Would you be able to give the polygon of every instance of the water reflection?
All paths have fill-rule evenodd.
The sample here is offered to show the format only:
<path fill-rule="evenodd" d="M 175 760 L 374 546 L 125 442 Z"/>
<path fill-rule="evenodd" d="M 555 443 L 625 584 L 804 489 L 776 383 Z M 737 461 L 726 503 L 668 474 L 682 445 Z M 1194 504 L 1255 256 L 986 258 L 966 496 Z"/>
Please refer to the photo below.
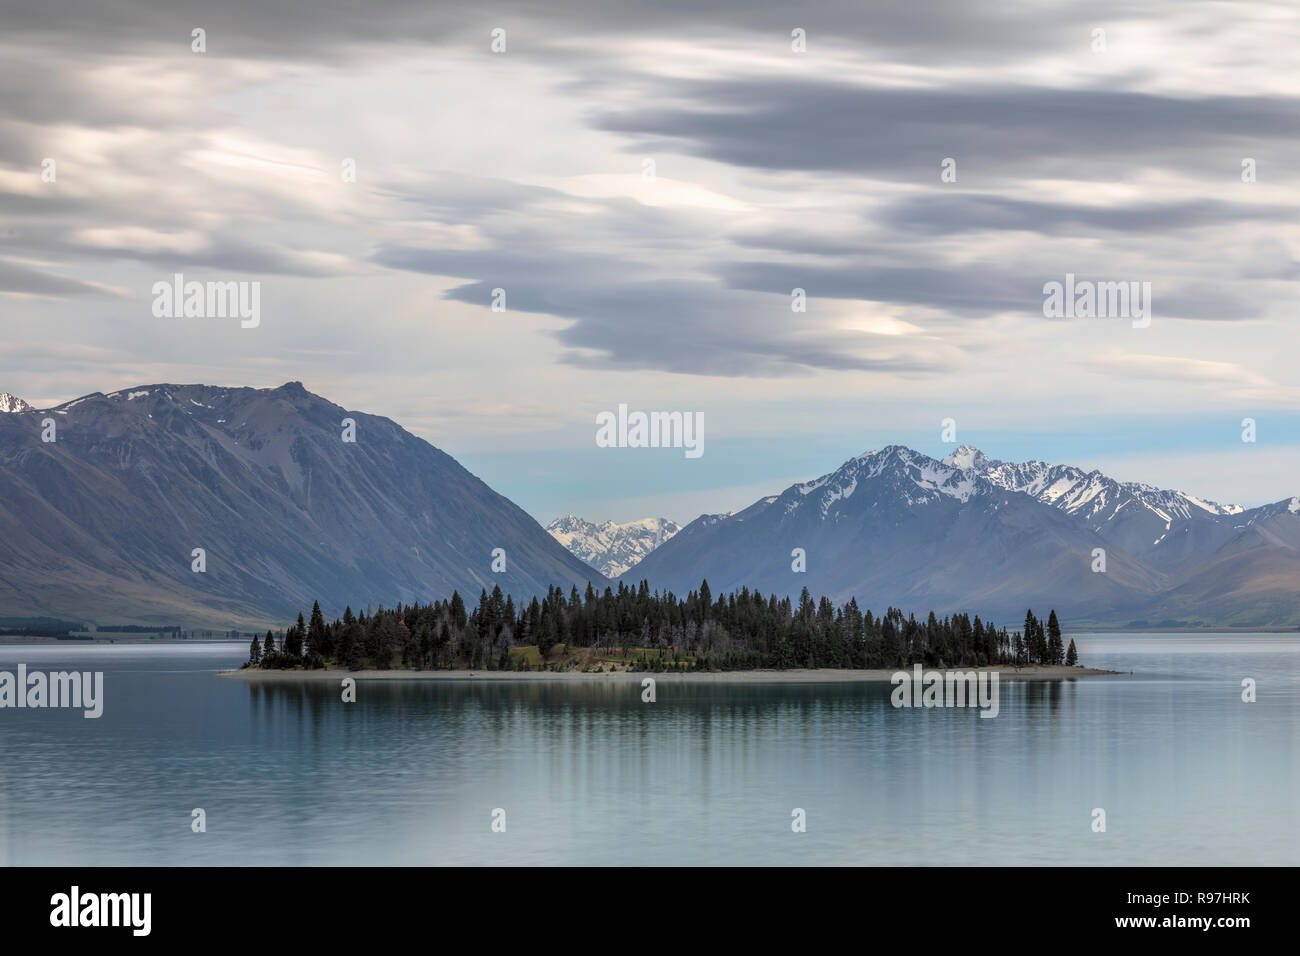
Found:
<path fill-rule="evenodd" d="M 0 858 L 10 863 L 170 864 L 653 863 L 1288 863 L 1300 852 L 1292 811 L 1300 773 L 1300 643 L 1233 634 L 1233 649 L 1185 647 L 1131 637 L 1078 642 L 1093 664 L 1138 672 L 1122 678 L 1039 683 L 1001 681 L 999 717 L 982 720 L 977 709 L 894 709 L 888 684 L 658 683 L 656 703 L 643 703 L 638 682 L 361 681 L 355 703 L 344 704 L 337 682 L 249 681 L 213 677 L 245 651 L 157 647 L 94 658 L 106 675 L 105 717 L 9 711 L 0 714 Z M 1241 704 L 1239 680 L 1244 669 L 1261 676 L 1259 704 Z M 1090 831 L 1090 812 L 1099 805 L 1108 811 L 1111 832 L 1101 839 Z M 189 832 L 193 807 L 207 811 L 208 834 Z M 790 832 L 791 810 L 807 811 L 807 833 Z M 507 833 L 490 831 L 491 812 L 506 811 Z"/>

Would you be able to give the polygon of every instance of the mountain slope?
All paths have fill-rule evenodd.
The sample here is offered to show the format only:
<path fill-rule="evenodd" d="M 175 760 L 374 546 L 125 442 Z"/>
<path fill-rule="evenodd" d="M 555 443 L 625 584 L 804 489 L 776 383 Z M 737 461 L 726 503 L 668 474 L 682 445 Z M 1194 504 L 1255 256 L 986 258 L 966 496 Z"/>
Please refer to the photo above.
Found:
<path fill-rule="evenodd" d="M 1178 585 L 1158 598 L 1147 611 L 1151 620 L 1188 619 L 1242 627 L 1257 627 L 1296 623 L 1296 602 L 1300 587 L 1300 498 L 1293 498 L 1245 511 L 1233 518 L 1230 538 L 1214 550 L 1209 559 L 1192 568 Z"/>
<path fill-rule="evenodd" d="M 626 572 L 638 563 L 649 553 L 680 530 L 680 525 L 666 518 L 647 518 L 620 524 L 610 521 L 592 523 L 570 514 L 554 520 L 546 526 L 546 530 L 573 554 L 607 577 L 616 577 Z"/>
<path fill-rule="evenodd" d="M 1073 620 L 1113 623 L 1186 617 L 1203 622 L 1300 623 L 1300 597 L 1288 575 L 1300 535 L 1300 515 L 1282 503 L 1248 511 L 1142 485 L 1121 484 L 1101 474 L 1036 462 L 1008 466 L 965 446 L 940 462 L 899 445 L 859 456 L 819 479 L 793 486 L 734 514 L 702 516 L 644 559 L 625 577 L 676 591 L 695 588 L 704 577 L 716 593 L 744 586 L 796 596 L 804 586 L 842 601 L 854 595 L 864 607 L 893 605 L 916 611 L 981 607 L 1012 623 L 1029 607 L 1053 607 Z M 806 572 L 792 570 L 794 548 L 806 551 Z M 1106 572 L 1093 572 L 1094 551 L 1105 550 Z"/>
<path fill-rule="evenodd" d="M 97 392 L 53 409 L 0 415 L 0 607 L 9 615 L 78 616 L 103 622 L 177 622 L 222 627 L 278 622 L 319 598 L 326 614 L 340 614 L 343 605 L 434 599 L 457 589 L 470 600 L 497 584 L 517 597 L 545 591 L 549 584 L 582 584 L 599 576 L 554 541 L 533 519 L 439 450 L 385 418 L 350 412 L 291 383 L 272 390 L 157 384 L 105 395 Z M 57 421 L 57 442 L 42 443 L 40 422 L 47 417 Z M 206 550 L 206 573 L 191 571 L 193 548 Z M 356 442 L 341 441 L 343 418 L 355 419 Z M 492 549 L 505 549 L 506 573 L 492 571 Z"/>
<path fill-rule="evenodd" d="M 1111 542 L 1164 571 L 1176 572 L 1204 558 L 1206 551 L 1224 545 L 1234 534 L 1231 523 L 1223 520 L 1244 512 L 1240 506 L 1219 504 L 1178 491 L 1169 491 L 1138 483 L 1121 483 L 1097 471 L 1085 472 L 1077 467 L 1034 461 L 1013 464 L 992 459 L 970 446 L 963 446 L 943 459 L 944 464 L 972 471 L 1000 488 L 1024 493 L 1074 517 Z"/>

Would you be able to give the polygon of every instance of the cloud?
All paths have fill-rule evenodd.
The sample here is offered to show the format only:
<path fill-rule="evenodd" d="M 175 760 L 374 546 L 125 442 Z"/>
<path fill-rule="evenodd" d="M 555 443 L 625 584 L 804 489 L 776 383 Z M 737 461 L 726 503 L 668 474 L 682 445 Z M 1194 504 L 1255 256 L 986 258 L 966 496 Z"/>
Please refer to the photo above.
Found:
<path fill-rule="evenodd" d="M 891 204 L 876 217 L 883 226 L 908 232 L 938 235 L 991 230 L 1074 236 L 1092 231 L 1146 233 L 1199 228 L 1216 228 L 1239 222 L 1294 222 L 1300 210 L 1272 205 L 1199 199 L 1177 202 L 1116 202 L 1092 205 L 1026 200 L 1003 196 L 941 193 L 911 196 Z"/>
<path fill-rule="evenodd" d="M 97 284 L 85 282 L 42 269 L 30 267 L 10 260 L 0 258 L 0 293 L 13 293 L 38 296 L 73 296 L 111 294 L 111 290 Z"/>
<path fill-rule="evenodd" d="M 779 299 L 731 292 L 719 283 L 671 276 L 647 281 L 644 263 L 615 256 L 539 247 L 523 252 L 494 249 L 461 252 L 386 246 L 376 254 L 376 262 L 386 266 L 444 276 L 476 278 L 452 288 L 445 297 L 485 307 L 493 301 L 495 288 L 504 290 L 507 309 L 570 318 L 575 322 L 554 334 L 567 348 L 563 360 L 588 367 L 643 369 L 718 376 L 795 374 L 801 368 L 846 369 L 865 371 L 915 372 L 937 368 L 933 346 L 888 335 L 850 334 L 791 312 L 788 292 Z"/>
<path fill-rule="evenodd" d="M 12 340 L 0 363 L 8 389 L 79 396 L 111 380 L 319 380 L 363 403 L 460 436 L 526 434 L 573 415 L 575 389 L 618 402 L 620 389 L 694 408 L 770 394 L 784 415 L 853 428 L 866 410 L 888 425 L 962 412 L 1003 428 L 1033 424 L 1062 402 L 1085 402 L 1099 424 L 1114 410 L 1293 400 L 1284 383 L 1300 337 L 1292 321 L 1300 252 L 1296 238 L 1299 79 L 1291 68 L 1300 14 L 1282 4 L 993 4 L 835 0 L 799 8 L 784 2 L 626 5 L 580 0 L 439 3 L 235 0 L 218 8 L 199 0 L 146 0 L 95 6 L 52 0 L 5 6 L 0 74 L 0 283 Z M 267 275 L 267 320 L 255 335 L 212 323 L 159 323 L 147 312 L 149 284 L 179 271 L 203 279 Z M 1155 318 L 1139 343 L 1165 360 L 1125 358 L 1127 324 L 1043 320 L 1042 284 L 1064 276 L 1152 282 Z M 48 338 L 114 353 L 101 367 L 81 353 L 29 351 Z M 488 52 L 493 27 L 508 30 L 509 53 Z M 190 53 L 190 30 L 207 29 L 208 53 Z M 774 412 L 752 425 L 755 445 L 770 437 Z M 58 183 L 40 181 L 43 158 L 58 160 Z M 792 28 L 807 30 L 808 53 L 790 51 Z M 494 288 L 506 289 L 508 313 L 489 312 Z M 1094 26 L 1106 27 L 1108 51 L 1090 50 Z M 340 180 L 343 159 L 358 160 L 358 182 Z M 808 311 L 791 311 L 791 289 L 807 290 Z M 957 160 L 957 182 L 939 180 L 946 157 Z M 1240 179 L 1245 157 L 1258 163 L 1257 182 Z M 447 395 L 492 394 L 450 406 Z"/>
<path fill-rule="evenodd" d="M 1051 173 L 1085 180 L 1113 177 L 1117 168 L 1132 172 L 1135 162 L 1173 167 L 1203 162 L 1207 153 L 1240 157 L 1242 148 L 1295 146 L 1294 101 L 1277 97 L 1174 97 L 1122 91 L 999 86 L 952 89 L 871 87 L 823 81 L 664 81 L 670 102 L 700 105 L 645 105 L 601 111 L 593 120 L 597 128 L 633 137 L 640 151 L 673 150 L 745 167 L 772 170 L 849 173 L 892 178 L 900 183 L 937 182 L 943 158 L 956 158 L 959 174 L 1004 182 L 1017 175 Z"/>
<path fill-rule="evenodd" d="M 507 27 L 519 52 L 583 37 L 627 37 L 659 33 L 677 36 L 697 30 L 702 37 L 728 33 L 752 39 L 766 37 L 787 50 L 792 26 L 804 26 L 813 44 L 863 44 L 906 56 L 945 57 L 963 62 L 997 62 L 1028 49 L 1049 50 L 1082 45 L 1088 36 L 1085 25 L 1111 17 L 1112 23 L 1128 14 L 1127 5 L 1102 1 L 1081 9 L 1058 5 L 1014 8 L 981 7 L 959 0 L 934 0 L 920 8 L 885 0 L 825 0 L 814 9 L 793 11 L 780 0 L 702 6 L 689 0 L 663 0 L 653 5 L 612 5 L 596 0 L 554 0 L 541 9 L 527 0 L 498 0 L 488 12 L 474 0 L 446 0 L 435 5 L 415 5 L 399 0 L 371 0 L 362 11 L 347 0 L 230 0 L 218 10 L 202 0 L 135 0 L 131 3 L 88 8 L 71 0 L 48 0 L 41 4 L 5 3 L 6 29 L 14 36 L 68 43 L 93 41 L 100 49 L 133 50 L 174 42 L 189 46 L 190 30 L 197 25 L 207 29 L 211 53 L 242 56 L 309 57 L 342 56 L 346 50 L 369 45 L 419 42 L 440 46 L 478 41 L 486 52 L 489 29 Z"/>

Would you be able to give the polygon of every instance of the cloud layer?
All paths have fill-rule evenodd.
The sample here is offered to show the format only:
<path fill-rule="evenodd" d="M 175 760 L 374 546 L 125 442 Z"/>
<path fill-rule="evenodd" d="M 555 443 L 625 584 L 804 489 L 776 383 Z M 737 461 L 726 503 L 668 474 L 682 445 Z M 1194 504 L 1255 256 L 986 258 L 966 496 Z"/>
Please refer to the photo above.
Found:
<path fill-rule="evenodd" d="M 789 410 L 766 418 L 768 438 L 888 409 L 901 430 L 959 413 L 987 428 L 1041 427 L 1044 407 L 1064 408 L 1111 431 L 1128 415 L 1295 408 L 1288 356 L 1295 353 L 1300 77 L 1293 69 L 1300 13 L 1286 4 L 1043 4 L 1000 11 L 964 2 L 710 5 L 667 2 L 625 10 L 591 2 L 420 5 L 381 3 L 237 3 L 5 4 L 0 56 L 0 305 L 7 324 L 0 387 L 38 402 L 158 379 L 269 385 L 291 379 L 417 425 L 452 447 L 503 434 L 526 445 L 541 421 L 558 441 L 578 442 L 593 411 L 639 396 L 663 407 L 702 408 L 735 423 L 759 396 Z M 152 283 L 178 272 L 199 279 L 262 281 L 264 322 L 254 334 L 207 321 L 161 325 L 148 310 Z M 1153 327 L 1044 319 L 1043 284 L 1070 273 L 1100 280 L 1151 282 Z M 193 29 L 205 30 L 206 53 L 191 51 Z M 505 30 L 505 52 L 490 49 L 496 28 Z M 490 310 L 499 288 L 507 311 Z"/>

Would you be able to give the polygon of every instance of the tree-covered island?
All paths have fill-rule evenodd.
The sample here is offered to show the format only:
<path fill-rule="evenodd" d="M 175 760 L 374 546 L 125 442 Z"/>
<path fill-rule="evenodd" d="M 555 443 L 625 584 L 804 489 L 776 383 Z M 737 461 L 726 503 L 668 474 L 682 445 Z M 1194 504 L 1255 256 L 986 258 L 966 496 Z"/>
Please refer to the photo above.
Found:
<path fill-rule="evenodd" d="M 804 668 L 869 669 L 902 667 L 917 663 L 932 667 L 1078 664 L 1074 640 L 1065 646 L 1054 610 L 1045 623 L 1028 611 L 1022 629 L 1010 633 L 965 612 L 922 620 L 891 607 L 879 616 L 861 610 L 854 598 L 837 608 L 826 596 L 815 602 L 805 587 L 798 603 L 748 590 L 713 597 L 706 581 L 684 598 L 651 590 L 645 580 L 637 587 L 571 589 L 567 597 L 559 586 L 550 588 L 545 598 L 518 605 L 498 587 L 481 593 L 472 612 L 458 593 L 430 604 L 401 605 L 354 614 L 349 606 L 340 618 L 327 623 L 316 601 L 307 621 L 301 613 L 289 629 L 252 641 L 247 667 L 270 669 L 307 668 L 450 670 L 713 671 Z"/>

